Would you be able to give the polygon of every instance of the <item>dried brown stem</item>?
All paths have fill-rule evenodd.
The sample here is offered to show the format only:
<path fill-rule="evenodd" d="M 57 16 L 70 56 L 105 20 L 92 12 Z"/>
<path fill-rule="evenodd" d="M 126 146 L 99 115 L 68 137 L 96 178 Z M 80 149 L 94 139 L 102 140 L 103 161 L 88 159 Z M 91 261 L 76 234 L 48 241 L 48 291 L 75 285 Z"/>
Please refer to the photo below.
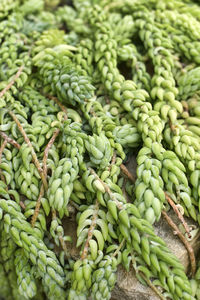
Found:
<path fill-rule="evenodd" d="M 93 117 L 97 117 L 96 113 L 92 107 L 89 112 L 90 112 L 90 113 Z"/>
<path fill-rule="evenodd" d="M 88 231 L 88 236 L 86 241 L 85 244 L 81 257 L 82 260 L 84 260 L 87 256 L 89 248 L 89 242 L 92 238 L 94 229 L 95 229 L 96 223 L 97 218 L 99 209 L 99 203 L 97 200 L 95 205 L 94 212 L 92 219 L 92 221 L 90 227 Z"/>
<path fill-rule="evenodd" d="M 55 220 L 57 218 L 56 213 L 56 211 L 52 209 L 52 219 Z"/>
<path fill-rule="evenodd" d="M 123 208 L 122 202 L 121 204 L 115 197 L 111 191 L 109 187 L 106 183 L 102 181 L 93 169 L 89 167 L 90 172 L 99 180 L 104 187 L 105 190 L 109 195 L 112 201 L 113 200 L 115 202 L 119 210 L 122 210 Z"/>
<path fill-rule="evenodd" d="M 114 152 L 111 162 L 109 168 L 109 172 L 111 169 L 113 164 L 114 165 L 116 161 L 116 153 Z"/>
<path fill-rule="evenodd" d="M 5 139 L 4 141 L 0 148 L 0 163 L 1 165 L 2 155 L 4 150 L 6 146 L 7 142 Z M 0 177 L 3 182 L 6 183 L 5 177 L 3 176 L 2 171 L 0 168 Z"/>
<path fill-rule="evenodd" d="M 66 121 L 68 119 L 67 114 L 67 110 L 65 106 L 55 97 L 50 95 L 47 96 L 47 97 L 52 100 L 56 102 L 57 104 L 65 114 L 64 118 L 65 118 Z"/>
<path fill-rule="evenodd" d="M 174 231 L 174 233 L 178 236 L 185 246 L 186 248 L 187 249 L 191 264 L 191 269 L 192 275 L 194 275 L 196 270 L 196 262 L 194 252 L 192 247 L 185 237 L 181 232 L 177 226 L 167 214 L 165 211 L 162 211 L 162 214 L 164 218 L 165 218 L 167 222 Z"/>
<path fill-rule="evenodd" d="M 31 220 L 31 226 L 34 227 L 38 217 L 41 204 L 41 200 L 43 196 L 45 191 L 44 189 L 44 185 L 42 183 L 40 190 L 39 196 L 37 200 L 35 208 L 34 213 Z"/>
<path fill-rule="evenodd" d="M 123 238 L 123 239 L 119 246 L 113 254 L 113 257 L 115 257 L 119 252 L 123 246 L 125 242 L 125 238 Z"/>
<path fill-rule="evenodd" d="M 0 162 L 1 164 L 2 155 L 7 143 L 7 142 L 5 139 L 4 141 L 0 148 Z"/>
<path fill-rule="evenodd" d="M 44 175 L 46 178 L 47 174 L 47 163 L 48 155 L 49 151 L 53 144 L 56 138 L 60 132 L 60 129 L 56 129 L 56 130 L 51 138 L 48 143 L 44 151 L 43 162 L 43 169 Z"/>
<path fill-rule="evenodd" d="M 6 141 L 11 144 L 18 149 L 20 149 L 21 146 L 13 139 L 7 136 L 4 132 L 0 131 L 0 136 Z"/>
<path fill-rule="evenodd" d="M 171 206 L 179 219 L 182 223 L 185 229 L 187 234 L 188 234 L 188 237 L 191 237 L 190 230 L 190 229 L 185 220 L 184 219 L 183 215 L 180 212 L 173 200 L 168 196 L 166 192 L 165 191 L 165 196 L 168 202 Z"/>
<path fill-rule="evenodd" d="M 60 131 L 58 128 L 54 133 L 52 137 L 49 141 L 44 151 L 43 162 L 43 172 L 46 180 L 47 176 L 47 164 L 48 154 L 50 149 L 54 142 Z M 31 223 L 32 227 L 34 227 L 38 217 L 41 204 L 41 200 L 43 196 L 45 191 L 44 186 L 44 184 L 43 183 L 40 189 L 40 193 L 38 198 L 36 204 L 33 216 L 32 215 Z"/>
<path fill-rule="evenodd" d="M 121 164 L 120 167 L 121 171 L 125 174 L 123 175 L 126 175 L 131 182 L 135 183 L 135 179 L 136 180 L 134 176 L 132 175 L 124 164 Z"/>
<path fill-rule="evenodd" d="M 17 125 L 20 131 L 23 136 L 25 141 L 30 148 L 31 148 L 31 152 L 34 163 L 36 167 L 37 168 L 43 183 L 45 190 L 47 190 L 48 185 L 42 169 L 41 167 L 38 159 L 32 144 L 29 139 L 21 124 L 17 118 L 17 116 L 11 111 L 9 111 L 9 113 Z"/>
<path fill-rule="evenodd" d="M 174 125 L 170 120 L 169 125 L 170 125 L 170 129 L 171 129 L 173 133 L 176 133 L 177 127 L 178 126 Z"/>
<path fill-rule="evenodd" d="M 145 275 L 145 274 L 140 271 L 138 272 L 140 275 L 146 282 L 149 286 L 158 296 L 161 300 L 166 300 L 166 299 L 160 292 L 156 287 Z"/>
<path fill-rule="evenodd" d="M 26 207 L 23 201 L 20 201 L 19 203 L 22 209 L 25 210 L 26 208 Z"/>
<path fill-rule="evenodd" d="M 24 68 L 24 65 L 22 65 L 19 69 L 16 74 L 11 81 L 0 93 L 0 98 L 2 98 L 7 91 L 12 87 L 16 80 L 21 74 Z"/>

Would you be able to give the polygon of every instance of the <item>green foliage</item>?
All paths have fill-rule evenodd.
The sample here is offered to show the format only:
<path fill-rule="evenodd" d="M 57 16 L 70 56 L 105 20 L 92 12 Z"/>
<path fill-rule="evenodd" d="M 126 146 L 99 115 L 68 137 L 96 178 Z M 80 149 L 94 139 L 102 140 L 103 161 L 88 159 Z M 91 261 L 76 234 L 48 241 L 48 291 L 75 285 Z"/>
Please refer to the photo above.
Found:
<path fill-rule="evenodd" d="M 121 1 L 73 0 L 73 6 L 66 5 L 65 1 L 35 0 L 0 0 L 0 224 L 0 295 L 9 300 L 28 299 L 76 299 L 109 300 L 117 279 L 117 265 L 122 264 L 127 271 L 135 270 L 137 278 L 144 284 L 151 283 L 163 297 L 176 300 L 199 300 L 200 282 L 200 265 L 192 279 L 187 276 L 181 263 L 169 250 L 166 244 L 154 231 L 154 223 L 160 220 L 163 211 L 168 208 L 166 194 L 189 216 L 200 225 L 200 162 L 200 86 L 199 82 L 200 66 L 200 7 L 192 1 L 170 0 L 129 0 Z M 70 251 L 73 238 L 66 227 L 71 225 L 72 220 L 77 222 L 77 235 L 76 246 L 80 255 L 75 255 Z M 123 166 L 134 153 L 137 163 L 137 180 L 133 179 Z"/>

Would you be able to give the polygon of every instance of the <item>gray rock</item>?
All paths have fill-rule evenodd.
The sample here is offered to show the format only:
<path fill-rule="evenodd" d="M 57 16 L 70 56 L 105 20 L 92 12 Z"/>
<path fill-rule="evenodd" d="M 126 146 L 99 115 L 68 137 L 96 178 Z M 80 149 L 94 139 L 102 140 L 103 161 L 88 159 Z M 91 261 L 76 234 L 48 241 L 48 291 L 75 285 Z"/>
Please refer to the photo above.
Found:
<path fill-rule="evenodd" d="M 117 274 L 117 283 L 112 293 L 112 300 L 158 300 L 160 299 L 155 293 L 152 289 L 147 286 L 142 285 L 137 279 L 134 273 L 134 271 L 126 272 L 122 266 L 119 266 Z M 161 219 L 155 226 L 155 230 L 156 234 L 160 236 L 166 243 L 169 249 L 178 257 L 185 268 L 185 271 L 188 272 L 190 263 L 187 251 L 185 247 L 178 237 L 174 234 L 172 230 L 167 223 L 162 217 Z M 190 243 L 194 250 L 195 254 L 199 250 L 200 246 L 199 234 L 197 234 Z M 168 213 L 171 218 L 177 225 L 181 222 L 177 218 L 172 210 Z M 186 218 L 187 223 L 190 225 L 195 223 L 190 219 Z"/>
<path fill-rule="evenodd" d="M 130 272 L 126 272 L 122 266 L 118 266 L 117 279 L 117 283 L 112 293 L 112 300 L 155 300 L 159 299 L 152 290 L 148 287 L 141 284 L 137 279 L 134 273 L 134 271 Z"/>

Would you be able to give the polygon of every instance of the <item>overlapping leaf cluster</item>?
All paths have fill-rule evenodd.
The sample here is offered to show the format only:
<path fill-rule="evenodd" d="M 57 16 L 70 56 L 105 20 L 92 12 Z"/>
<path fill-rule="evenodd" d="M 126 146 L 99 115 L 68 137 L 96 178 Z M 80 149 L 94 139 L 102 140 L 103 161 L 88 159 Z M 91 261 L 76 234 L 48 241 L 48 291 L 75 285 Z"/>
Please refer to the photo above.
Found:
<path fill-rule="evenodd" d="M 179 261 L 169 250 L 164 241 L 155 234 L 153 224 L 160 219 L 162 210 L 168 209 L 166 194 L 177 204 L 183 207 L 185 215 L 200 223 L 200 162 L 200 80 L 200 7 L 191 0 L 132 0 L 116 1 L 74 0 L 68 6 L 67 1 L 29 0 L 0 0 L 0 204 L 0 294 L 6 299 L 61 299 L 110 299 L 116 280 L 117 266 L 121 263 L 128 271 L 133 269 L 137 277 L 143 284 L 150 283 L 154 285 L 161 299 L 187 300 L 200 299 L 200 281 L 199 268 L 191 281 L 186 275 L 183 267 Z M 77 224 L 77 247 L 81 253 L 77 258 L 68 250 L 71 237 L 65 234 L 65 224 L 71 225 L 69 219 L 75 215 Z M 124 165 L 131 155 L 137 156 L 137 179 L 134 183 L 123 175 Z"/>

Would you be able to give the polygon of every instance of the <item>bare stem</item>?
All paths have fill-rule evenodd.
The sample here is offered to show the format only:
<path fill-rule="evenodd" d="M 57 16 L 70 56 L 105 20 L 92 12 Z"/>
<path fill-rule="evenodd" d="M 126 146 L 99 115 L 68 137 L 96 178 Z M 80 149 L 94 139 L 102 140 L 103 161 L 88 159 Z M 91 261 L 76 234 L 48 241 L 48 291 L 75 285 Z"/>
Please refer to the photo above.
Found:
<path fill-rule="evenodd" d="M 37 200 L 35 208 L 34 213 L 31 220 L 31 226 L 34 227 L 38 217 L 41 204 L 41 200 L 44 194 L 44 186 L 42 183 L 40 190 L 39 196 Z"/>
<path fill-rule="evenodd" d="M 181 232 L 177 226 L 167 214 L 165 211 L 162 211 L 162 214 L 164 218 L 165 218 L 167 222 L 174 231 L 177 236 L 178 236 L 185 246 L 186 248 L 187 249 L 191 264 L 191 269 L 192 275 L 194 275 L 196 270 L 196 262 L 194 252 L 192 247 L 185 237 Z"/>
<path fill-rule="evenodd" d="M 131 182 L 135 183 L 135 179 L 136 180 L 134 176 L 132 175 L 124 164 L 121 164 L 120 167 L 121 171 L 125 174 L 123 175 L 126 175 Z"/>
<path fill-rule="evenodd" d="M 57 129 L 54 133 L 50 140 L 49 141 L 44 151 L 43 162 L 43 169 L 44 175 L 46 178 L 47 174 L 47 164 L 48 154 L 50 149 L 55 141 L 56 138 L 60 132 L 60 129 Z"/>
<path fill-rule="evenodd" d="M 116 153 L 114 152 L 111 162 L 109 168 L 109 172 L 111 169 L 113 164 L 114 165 L 116 161 Z"/>
<path fill-rule="evenodd" d="M 26 207 L 23 201 L 20 201 L 19 203 L 22 209 L 25 210 L 26 208 Z"/>
<path fill-rule="evenodd" d="M 183 215 L 180 212 L 173 200 L 168 196 L 166 192 L 165 191 L 165 196 L 168 202 L 171 206 L 178 217 L 179 219 L 182 223 L 185 229 L 187 234 L 188 234 L 188 237 L 191 237 L 190 230 L 190 228 L 189 227 L 184 219 Z"/>
<path fill-rule="evenodd" d="M 19 69 L 16 74 L 11 81 L 0 93 L 0 98 L 2 98 L 7 91 L 12 87 L 16 80 L 21 74 L 24 68 L 24 65 L 22 65 Z"/>
<path fill-rule="evenodd" d="M 125 238 L 124 237 L 122 241 L 116 250 L 113 254 L 113 257 L 117 256 L 117 255 L 123 246 L 125 242 Z"/>
<path fill-rule="evenodd" d="M 65 114 L 64 118 L 65 118 L 66 121 L 68 119 L 67 114 L 67 110 L 65 106 L 55 97 L 50 95 L 47 96 L 47 97 L 57 103 L 57 104 Z"/>
<path fill-rule="evenodd" d="M 11 144 L 18 149 L 20 149 L 21 146 L 13 139 L 7 136 L 4 132 L 0 131 L 0 134 L 3 139 L 7 142 Z"/>
<path fill-rule="evenodd" d="M 96 223 L 97 218 L 99 209 L 99 203 L 97 200 L 96 202 L 93 215 L 92 220 L 90 227 L 88 231 L 88 236 L 86 241 L 85 244 L 81 257 L 82 260 L 84 260 L 87 256 L 89 248 L 89 242 L 92 238 L 94 229 L 95 229 Z"/>
<path fill-rule="evenodd" d="M 43 162 L 43 173 L 46 180 L 47 177 L 47 164 L 48 154 L 50 149 L 54 142 L 60 131 L 58 128 L 54 133 L 52 137 L 49 141 L 44 151 Z M 36 204 L 33 216 L 32 215 L 31 223 L 32 227 L 34 227 L 38 217 L 41 204 L 41 200 L 43 196 L 45 191 L 44 186 L 44 184 L 43 183 L 40 189 L 40 193 L 38 198 Z"/>
<path fill-rule="evenodd" d="M 1 165 L 2 155 L 4 150 L 6 146 L 7 142 L 5 139 L 4 141 L 0 148 L 0 163 Z M 3 182 L 6 183 L 5 178 L 2 173 L 2 171 L 0 168 L 0 177 Z"/>
<path fill-rule="evenodd" d="M 48 185 L 42 169 L 41 167 L 38 159 L 32 144 L 29 139 L 21 124 L 17 118 L 17 116 L 11 111 L 9 111 L 9 113 L 17 125 L 20 131 L 23 136 L 25 141 L 30 148 L 31 148 L 31 152 L 34 163 L 36 167 L 37 168 L 43 183 L 45 190 L 47 190 Z"/>

